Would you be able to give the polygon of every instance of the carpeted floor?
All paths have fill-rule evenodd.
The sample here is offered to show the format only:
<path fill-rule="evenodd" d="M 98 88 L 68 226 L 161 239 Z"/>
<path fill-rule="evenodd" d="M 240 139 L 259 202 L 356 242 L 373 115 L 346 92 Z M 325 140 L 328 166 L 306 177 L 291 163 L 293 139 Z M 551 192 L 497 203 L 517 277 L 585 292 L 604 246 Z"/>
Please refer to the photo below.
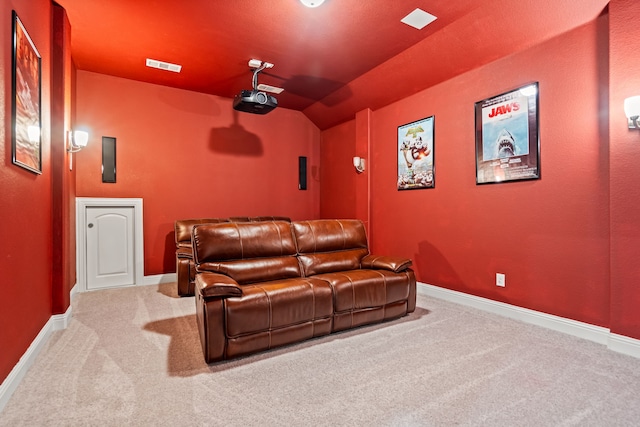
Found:
<path fill-rule="evenodd" d="M 399 320 L 353 330 L 229 362 L 208 365 L 204 363 L 195 322 L 193 298 L 178 298 L 172 284 L 81 293 L 73 300 L 73 317 L 68 329 L 54 334 L 0 416 L 0 426 L 387 426 L 640 426 L 640 361 L 594 343 L 458 305 L 419 295 L 417 312 Z"/>

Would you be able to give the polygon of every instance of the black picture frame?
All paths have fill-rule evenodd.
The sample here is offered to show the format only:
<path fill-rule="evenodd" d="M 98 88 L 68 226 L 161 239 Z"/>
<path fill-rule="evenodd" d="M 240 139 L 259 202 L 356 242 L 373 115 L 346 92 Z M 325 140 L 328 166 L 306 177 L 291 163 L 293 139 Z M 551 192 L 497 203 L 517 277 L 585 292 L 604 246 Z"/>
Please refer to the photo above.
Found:
<path fill-rule="evenodd" d="M 397 136 L 397 190 L 405 190 L 435 188 L 435 117 L 433 115 L 422 119 L 399 126 Z"/>
<path fill-rule="evenodd" d="M 475 103 L 475 137 L 476 159 L 476 185 L 536 179 L 540 178 L 539 100 L 539 86 L 537 81 L 490 98 Z"/>
<path fill-rule="evenodd" d="M 116 183 L 116 138 L 112 137 L 102 136 L 102 183 Z"/>
<path fill-rule="evenodd" d="M 15 11 L 12 14 L 13 23 L 12 94 L 12 163 L 37 174 L 42 174 L 41 90 L 41 57 L 36 47 Z"/>

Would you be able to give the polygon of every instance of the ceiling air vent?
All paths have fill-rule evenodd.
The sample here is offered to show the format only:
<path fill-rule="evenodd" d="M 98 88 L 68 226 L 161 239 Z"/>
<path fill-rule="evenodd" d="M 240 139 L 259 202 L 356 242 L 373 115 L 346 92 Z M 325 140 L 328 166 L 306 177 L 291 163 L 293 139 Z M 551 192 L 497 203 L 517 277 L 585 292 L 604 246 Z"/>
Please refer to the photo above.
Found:
<path fill-rule="evenodd" d="M 163 70 L 170 71 L 178 73 L 180 72 L 182 67 L 181 65 L 169 63 L 152 59 L 147 58 L 146 60 L 146 64 L 148 67 L 155 68 Z"/>
<path fill-rule="evenodd" d="M 403 18 L 401 22 L 420 30 L 429 24 L 437 19 L 437 17 L 426 12 L 419 8 L 416 9 Z"/>

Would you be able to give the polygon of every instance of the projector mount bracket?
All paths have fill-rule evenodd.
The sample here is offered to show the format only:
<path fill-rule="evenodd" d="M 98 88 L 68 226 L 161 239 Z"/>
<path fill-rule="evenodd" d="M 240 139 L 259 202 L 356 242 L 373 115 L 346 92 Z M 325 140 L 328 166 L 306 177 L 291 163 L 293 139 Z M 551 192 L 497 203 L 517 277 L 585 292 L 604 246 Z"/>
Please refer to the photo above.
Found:
<path fill-rule="evenodd" d="M 285 90 L 281 88 L 263 84 L 258 84 L 258 74 L 265 69 L 273 68 L 274 64 L 255 59 L 250 59 L 248 65 L 253 71 L 252 87 L 254 91 L 261 90 L 278 94 Z"/>

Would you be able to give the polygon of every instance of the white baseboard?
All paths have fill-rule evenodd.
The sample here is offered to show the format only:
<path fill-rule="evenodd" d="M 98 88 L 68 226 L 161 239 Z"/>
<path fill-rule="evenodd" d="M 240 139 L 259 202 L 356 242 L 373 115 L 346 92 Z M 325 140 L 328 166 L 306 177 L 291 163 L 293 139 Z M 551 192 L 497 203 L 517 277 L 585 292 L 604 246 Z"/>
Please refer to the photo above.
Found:
<path fill-rule="evenodd" d="M 80 292 L 78 284 L 76 282 L 72 288 L 70 292 L 70 300 L 73 300 L 76 295 Z"/>
<path fill-rule="evenodd" d="M 52 332 L 55 331 L 62 330 L 67 328 L 72 317 L 72 306 L 70 305 L 64 314 L 51 315 L 50 321 L 52 324 Z"/>
<path fill-rule="evenodd" d="M 177 282 L 177 273 L 167 273 L 163 274 L 148 276 L 144 276 L 142 285 L 154 285 L 166 283 Z"/>
<path fill-rule="evenodd" d="M 471 307 L 510 318 L 527 323 L 536 325 L 592 341 L 606 346 L 613 351 L 640 358 L 640 340 L 611 333 L 608 328 L 601 327 L 536 311 L 464 293 L 419 282 L 416 293 Z"/>
<path fill-rule="evenodd" d="M 640 358 L 640 340 L 633 339 L 622 335 L 611 333 L 607 344 L 608 348 L 614 351 L 638 358 Z"/>
<path fill-rule="evenodd" d="M 71 305 L 65 313 L 51 316 L 26 351 L 0 386 L 0 413 L 1 413 L 29 369 L 32 365 L 53 332 L 64 329 L 67 327 L 71 318 Z"/>

